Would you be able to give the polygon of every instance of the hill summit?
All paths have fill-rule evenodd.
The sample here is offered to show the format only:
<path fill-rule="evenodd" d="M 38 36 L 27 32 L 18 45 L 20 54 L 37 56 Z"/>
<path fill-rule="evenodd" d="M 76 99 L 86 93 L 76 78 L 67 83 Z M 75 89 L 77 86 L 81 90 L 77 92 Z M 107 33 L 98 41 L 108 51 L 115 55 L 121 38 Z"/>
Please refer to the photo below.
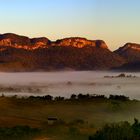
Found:
<path fill-rule="evenodd" d="M 58 40 L 54 42 L 50 41 L 49 39 L 45 37 L 35 38 L 31 38 L 14 34 L 10 33 L 5 33 L 7 34 L 1 34 L 0 37 L 0 46 L 7 46 L 15 48 L 21 48 L 29 50 L 34 50 L 40 48 L 46 48 L 55 46 L 68 47 L 68 46 L 73 47 L 81 48 L 86 47 L 93 47 L 106 48 L 106 49 L 108 48 L 104 41 L 100 40 L 87 40 L 86 38 L 74 37 L 62 39 Z"/>
<path fill-rule="evenodd" d="M 101 40 L 89 40 L 85 38 L 77 37 L 73 37 L 61 39 L 54 41 L 52 41 L 46 37 L 32 38 L 11 33 L 4 34 L 0 34 L 0 71 L 37 71 L 64 70 L 68 69 L 77 70 L 107 70 L 127 68 L 127 70 L 131 67 L 136 65 L 139 69 L 140 59 L 140 45 L 135 43 L 127 43 L 122 47 L 113 52 L 109 50 L 108 46 L 106 45 L 105 41 Z"/>

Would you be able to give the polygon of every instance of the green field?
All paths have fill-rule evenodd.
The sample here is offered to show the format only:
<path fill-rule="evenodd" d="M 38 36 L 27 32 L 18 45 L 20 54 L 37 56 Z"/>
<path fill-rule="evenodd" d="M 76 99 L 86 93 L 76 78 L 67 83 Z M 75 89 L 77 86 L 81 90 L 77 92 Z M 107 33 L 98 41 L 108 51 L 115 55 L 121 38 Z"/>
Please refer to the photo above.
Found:
<path fill-rule="evenodd" d="M 135 100 L 131 101 L 131 100 L 124 101 L 120 100 L 106 99 L 79 100 L 53 100 L 49 101 L 36 98 L 32 98 L 24 99 L 26 98 L 8 97 L 0 97 L 0 127 L 5 129 L 12 128 L 16 126 L 28 126 L 32 129 L 37 127 L 38 131 L 35 135 L 31 129 L 31 134 L 25 134 L 25 138 L 22 139 L 27 139 L 27 137 L 32 140 L 50 140 L 48 139 L 55 140 L 88 140 L 89 135 L 93 134 L 104 125 L 107 123 L 125 121 L 132 123 L 135 118 L 140 118 L 140 102 Z M 15 133 L 15 137 L 13 139 L 21 140 L 22 131 L 19 135 Z M 56 118 L 57 120 L 50 123 L 47 118 Z M 12 139 L 12 137 L 9 138 Z"/>

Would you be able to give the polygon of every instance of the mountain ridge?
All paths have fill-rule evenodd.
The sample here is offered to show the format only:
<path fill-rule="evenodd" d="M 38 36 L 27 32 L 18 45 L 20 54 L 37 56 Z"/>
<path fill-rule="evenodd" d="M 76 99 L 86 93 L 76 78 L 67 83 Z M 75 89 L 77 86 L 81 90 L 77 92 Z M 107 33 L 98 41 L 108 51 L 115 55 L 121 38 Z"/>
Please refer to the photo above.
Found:
<path fill-rule="evenodd" d="M 0 71 L 37 71 L 60 70 L 70 69 L 77 70 L 107 70 L 126 69 L 130 68 L 132 62 L 132 66 L 137 65 L 137 69 L 140 61 L 140 45 L 135 43 L 127 43 L 122 47 L 113 52 L 111 52 L 104 40 L 89 40 L 85 38 L 77 37 L 72 37 L 61 39 L 54 41 L 52 41 L 45 37 L 31 38 L 11 33 L 7 33 L 5 34 L 0 34 Z"/>
<path fill-rule="evenodd" d="M 126 61 L 126 63 L 120 67 L 116 68 L 121 70 L 136 71 L 140 71 L 140 44 L 134 43 L 126 43 L 125 45 L 121 47 L 114 51 L 114 53 L 118 54 L 119 55 L 125 59 Z"/>
<path fill-rule="evenodd" d="M 17 48 L 21 48 L 29 50 L 32 50 L 40 48 L 46 48 L 56 46 L 61 46 L 65 47 L 65 46 L 69 47 L 70 46 L 79 48 L 88 47 L 86 46 L 95 47 L 99 47 L 109 49 L 103 40 L 89 40 L 85 38 L 77 37 L 73 37 L 61 39 L 54 41 L 52 41 L 45 37 L 34 38 L 30 38 L 28 37 L 15 34 L 11 33 L 7 33 L 5 34 L 0 34 L 0 46 L 7 46 Z"/>

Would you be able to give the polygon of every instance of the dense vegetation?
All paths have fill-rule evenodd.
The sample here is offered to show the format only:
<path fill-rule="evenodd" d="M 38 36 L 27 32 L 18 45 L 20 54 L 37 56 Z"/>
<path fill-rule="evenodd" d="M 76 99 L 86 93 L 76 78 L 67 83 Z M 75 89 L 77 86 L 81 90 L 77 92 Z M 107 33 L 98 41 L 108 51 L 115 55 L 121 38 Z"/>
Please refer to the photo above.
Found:
<path fill-rule="evenodd" d="M 0 53 L 0 70 L 3 71 L 39 71 L 52 70 L 63 70 L 68 68 L 76 70 L 86 70 L 105 69 L 110 69 L 110 68 L 119 66 L 125 62 L 118 55 L 113 53 L 107 49 L 98 48 L 92 47 L 86 47 L 79 49 L 80 48 L 68 47 L 60 47 L 54 46 L 56 47 L 52 47 L 43 49 L 38 49 L 33 51 L 23 50 L 25 49 L 8 48 Z"/>
<path fill-rule="evenodd" d="M 90 101 L 94 100 L 92 101 L 103 100 L 113 100 L 124 101 L 128 101 L 130 100 L 129 97 L 127 97 L 123 95 L 111 95 L 108 97 L 107 97 L 104 95 L 100 95 L 92 94 L 94 95 L 88 94 L 81 94 L 81 93 L 77 95 L 76 94 L 72 94 L 70 98 L 66 98 L 59 96 L 54 97 L 50 95 L 40 96 L 36 96 L 22 97 L 22 99 L 30 100 L 34 100 L 47 101 Z M 17 98 L 19 96 L 13 96 L 13 98 Z"/>
<path fill-rule="evenodd" d="M 140 124 L 138 120 L 136 118 L 135 121 L 132 125 L 128 122 L 127 121 L 125 122 L 118 123 L 106 124 L 101 130 L 97 131 L 94 135 L 89 137 L 89 140 L 140 140 Z"/>
<path fill-rule="evenodd" d="M 16 126 L 11 128 L 9 127 L 0 127 L 0 140 L 30 140 L 32 139 L 40 133 L 40 130 L 36 128 L 31 128 L 28 126 Z"/>

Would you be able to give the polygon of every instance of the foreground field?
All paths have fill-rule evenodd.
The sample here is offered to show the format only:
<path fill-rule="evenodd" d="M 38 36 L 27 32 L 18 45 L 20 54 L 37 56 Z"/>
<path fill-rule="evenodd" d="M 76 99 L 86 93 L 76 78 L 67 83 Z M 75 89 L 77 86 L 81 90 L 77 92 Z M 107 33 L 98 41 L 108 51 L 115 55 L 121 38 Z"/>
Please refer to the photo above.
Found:
<path fill-rule="evenodd" d="M 79 95 L 80 99 L 75 99 L 75 95 L 70 99 L 65 100 L 59 97 L 53 100 L 46 95 L 46 98 L 40 97 L 42 98 L 36 97 L 23 98 L 11 97 L 6 97 L 2 96 L 0 99 L 0 128 L 12 128 L 16 126 L 24 127 L 27 126 L 30 128 L 18 129 L 18 131 L 22 136 L 22 131 L 27 129 L 28 131 L 27 135 L 29 139 L 39 140 L 43 139 L 60 140 L 88 140 L 89 136 L 93 134 L 104 125 L 107 123 L 117 122 L 124 121 L 129 121 L 131 124 L 135 118 L 140 118 L 140 112 L 139 110 L 140 106 L 140 102 L 135 100 L 131 101 L 127 99 L 112 98 L 108 99 L 103 96 L 94 99 L 85 99 L 80 96 Z M 22 139 L 18 137 L 19 133 L 17 133 L 13 139 Z M 23 139 L 27 139 L 27 137 L 22 137 Z M 36 132 L 34 135 L 34 127 Z M 49 118 L 52 119 L 53 120 L 49 120 Z M 29 134 L 31 130 L 31 135 Z"/>

